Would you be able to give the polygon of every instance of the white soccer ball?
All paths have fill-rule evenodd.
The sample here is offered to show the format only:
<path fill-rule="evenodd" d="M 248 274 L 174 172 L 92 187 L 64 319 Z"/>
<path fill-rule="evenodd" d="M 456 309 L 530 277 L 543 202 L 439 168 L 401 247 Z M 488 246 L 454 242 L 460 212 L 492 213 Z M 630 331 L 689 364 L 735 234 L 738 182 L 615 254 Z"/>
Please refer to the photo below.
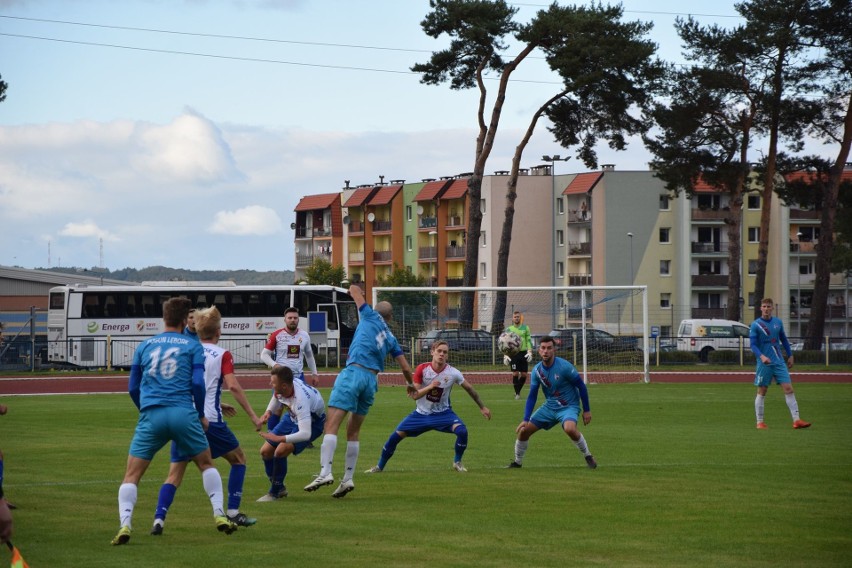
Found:
<path fill-rule="evenodd" d="M 498 348 L 503 354 L 510 357 L 516 355 L 520 349 L 521 343 L 520 337 L 515 333 L 511 331 L 504 331 L 498 338 Z"/>

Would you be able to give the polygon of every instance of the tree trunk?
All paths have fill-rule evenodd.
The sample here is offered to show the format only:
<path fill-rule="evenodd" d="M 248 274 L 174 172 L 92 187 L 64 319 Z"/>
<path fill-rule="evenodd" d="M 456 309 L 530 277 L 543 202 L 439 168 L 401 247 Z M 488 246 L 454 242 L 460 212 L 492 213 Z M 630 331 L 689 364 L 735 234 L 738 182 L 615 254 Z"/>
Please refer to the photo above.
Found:
<path fill-rule="evenodd" d="M 825 190 L 821 218 L 820 232 L 815 269 L 815 284 L 808 324 L 808 330 L 805 349 L 819 349 L 821 344 L 824 331 L 825 317 L 827 309 L 830 278 L 831 273 L 830 262 L 834 249 L 834 230 L 839 189 L 843 171 L 852 145 L 852 96 L 851 94 L 844 120 L 844 129 L 839 152 L 829 176 L 829 182 Z"/>

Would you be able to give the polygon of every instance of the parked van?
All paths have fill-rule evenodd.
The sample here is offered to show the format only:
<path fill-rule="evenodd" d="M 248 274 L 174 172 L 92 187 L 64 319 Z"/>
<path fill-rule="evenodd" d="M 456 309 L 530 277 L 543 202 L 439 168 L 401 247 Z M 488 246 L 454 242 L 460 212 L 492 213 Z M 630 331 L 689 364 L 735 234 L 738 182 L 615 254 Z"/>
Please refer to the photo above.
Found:
<path fill-rule="evenodd" d="M 688 319 L 682 321 L 679 327 L 677 335 L 677 350 L 696 353 L 704 363 L 708 360 L 709 353 L 717 349 L 739 350 L 741 343 L 744 349 L 750 349 L 749 334 L 749 327 L 737 321 L 718 319 Z"/>

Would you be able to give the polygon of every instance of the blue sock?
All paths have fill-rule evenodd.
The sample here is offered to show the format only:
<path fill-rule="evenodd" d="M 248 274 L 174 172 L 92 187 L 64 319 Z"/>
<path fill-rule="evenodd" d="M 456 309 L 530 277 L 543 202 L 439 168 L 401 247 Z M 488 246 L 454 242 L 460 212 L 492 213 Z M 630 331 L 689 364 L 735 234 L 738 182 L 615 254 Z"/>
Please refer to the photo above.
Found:
<path fill-rule="evenodd" d="M 397 446 L 403 439 L 395 430 L 390 436 L 383 447 L 382 453 L 378 465 L 383 470 L 386 464 L 395 452 Z"/>
<path fill-rule="evenodd" d="M 169 509 L 174 499 L 177 489 L 175 485 L 168 483 L 164 483 L 161 487 L 159 494 L 157 506 L 155 512 L 155 519 L 160 519 L 165 520 Z"/>
<path fill-rule="evenodd" d="M 456 434 L 455 453 L 455 462 L 461 462 L 462 458 L 467 446 L 468 438 L 468 432 L 465 425 L 458 426 L 454 432 Z"/>
<path fill-rule="evenodd" d="M 228 480 L 228 501 L 227 508 L 233 510 L 239 510 L 246 471 L 246 464 L 233 464 L 231 468 Z"/>
<path fill-rule="evenodd" d="M 288 466 L 287 458 L 282 458 L 274 457 L 272 461 L 273 465 L 272 469 L 273 473 L 271 477 L 272 481 L 270 490 L 270 494 L 275 495 L 284 487 L 284 478 L 286 477 Z"/>

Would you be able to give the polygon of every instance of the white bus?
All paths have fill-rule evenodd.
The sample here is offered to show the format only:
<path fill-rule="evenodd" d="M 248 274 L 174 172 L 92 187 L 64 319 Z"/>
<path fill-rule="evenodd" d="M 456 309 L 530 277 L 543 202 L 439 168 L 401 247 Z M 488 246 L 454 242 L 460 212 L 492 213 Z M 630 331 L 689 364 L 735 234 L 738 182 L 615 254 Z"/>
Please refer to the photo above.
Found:
<path fill-rule="evenodd" d="M 114 286 L 93 286 L 81 284 L 53 287 L 50 291 L 47 323 L 48 363 L 80 367 L 129 367 L 136 347 L 144 338 L 163 332 L 162 303 L 172 297 L 187 297 L 196 309 L 216 305 L 222 314 L 222 335 L 219 344 L 232 352 L 236 364 L 257 364 L 268 335 L 273 331 L 284 326 L 284 310 L 291 306 L 299 309 L 301 328 L 309 332 L 315 350 L 336 355 L 339 363 L 349 346 L 359 317 L 356 305 L 345 289 L 329 286 L 298 285 L 238 286 L 231 282 L 144 282 L 140 285 Z"/>

